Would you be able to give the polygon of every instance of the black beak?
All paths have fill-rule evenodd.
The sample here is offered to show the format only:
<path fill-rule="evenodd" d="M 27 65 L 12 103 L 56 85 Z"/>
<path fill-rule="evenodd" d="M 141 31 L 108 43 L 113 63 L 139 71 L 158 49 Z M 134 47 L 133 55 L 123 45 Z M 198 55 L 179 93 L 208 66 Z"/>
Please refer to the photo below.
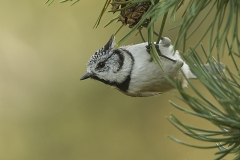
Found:
<path fill-rule="evenodd" d="M 89 78 L 92 77 L 93 74 L 91 73 L 87 73 L 81 77 L 80 80 L 84 80 Z"/>

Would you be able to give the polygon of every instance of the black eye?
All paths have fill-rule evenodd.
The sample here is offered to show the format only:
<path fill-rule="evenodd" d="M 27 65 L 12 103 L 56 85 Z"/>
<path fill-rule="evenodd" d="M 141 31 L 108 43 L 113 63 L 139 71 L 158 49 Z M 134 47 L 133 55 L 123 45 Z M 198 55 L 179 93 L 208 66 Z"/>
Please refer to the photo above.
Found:
<path fill-rule="evenodd" d="M 104 62 L 100 62 L 97 67 L 99 68 L 103 68 L 105 65 L 105 63 Z"/>

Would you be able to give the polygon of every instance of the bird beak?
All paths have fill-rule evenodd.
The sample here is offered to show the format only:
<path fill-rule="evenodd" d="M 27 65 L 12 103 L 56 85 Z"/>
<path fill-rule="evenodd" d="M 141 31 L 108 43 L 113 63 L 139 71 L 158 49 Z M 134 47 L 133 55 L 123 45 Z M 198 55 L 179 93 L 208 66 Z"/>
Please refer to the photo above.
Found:
<path fill-rule="evenodd" d="M 80 80 L 84 80 L 92 77 L 94 75 L 91 73 L 87 73 L 81 77 Z"/>

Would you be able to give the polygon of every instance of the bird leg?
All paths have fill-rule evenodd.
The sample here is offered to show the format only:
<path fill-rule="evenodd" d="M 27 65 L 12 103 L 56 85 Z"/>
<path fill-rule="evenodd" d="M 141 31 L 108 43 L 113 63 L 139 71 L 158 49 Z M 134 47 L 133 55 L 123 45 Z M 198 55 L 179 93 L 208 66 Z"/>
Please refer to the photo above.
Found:
<path fill-rule="evenodd" d="M 154 44 L 159 56 L 160 56 L 173 62 L 176 63 L 177 61 L 166 56 L 162 54 L 159 48 L 159 44 Z M 146 46 L 146 50 L 149 54 L 150 52 L 150 47 L 152 47 L 151 44 L 149 44 Z"/>

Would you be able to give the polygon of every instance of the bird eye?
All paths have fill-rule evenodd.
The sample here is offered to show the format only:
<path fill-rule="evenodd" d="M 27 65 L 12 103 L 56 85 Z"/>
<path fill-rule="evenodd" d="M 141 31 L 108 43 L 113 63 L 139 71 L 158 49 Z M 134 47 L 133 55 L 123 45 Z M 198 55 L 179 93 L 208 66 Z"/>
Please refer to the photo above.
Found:
<path fill-rule="evenodd" d="M 106 65 L 105 64 L 104 62 L 100 62 L 98 65 L 98 68 L 102 68 Z"/>

